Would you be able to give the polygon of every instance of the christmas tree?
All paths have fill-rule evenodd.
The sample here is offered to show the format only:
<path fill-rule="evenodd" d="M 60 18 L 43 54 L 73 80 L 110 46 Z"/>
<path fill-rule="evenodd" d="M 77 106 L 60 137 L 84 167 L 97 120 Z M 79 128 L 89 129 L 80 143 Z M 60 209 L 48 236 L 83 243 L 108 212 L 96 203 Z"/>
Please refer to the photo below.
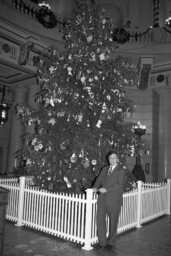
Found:
<path fill-rule="evenodd" d="M 35 124 L 35 133 L 27 136 L 26 144 L 22 152 L 22 156 L 28 174 L 34 175 L 35 184 L 41 188 L 54 191 L 81 192 L 87 188 L 91 187 L 102 166 L 106 163 L 106 155 L 108 151 L 112 149 L 118 152 L 122 164 L 124 164 L 126 156 L 132 154 L 132 149 L 136 144 L 136 139 L 132 128 L 133 124 L 128 122 L 128 118 L 133 111 L 133 104 L 126 98 L 125 94 L 124 87 L 134 85 L 136 80 L 136 70 L 133 64 L 129 63 L 127 58 L 120 56 L 114 58 L 110 58 L 111 52 L 115 51 L 116 46 L 112 37 L 114 28 L 111 19 L 105 17 L 105 11 L 98 6 L 85 3 L 79 5 L 72 13 L 68 24 L 63 29 L 65 45 L 65 50 L 59 53 L 54 47 L 40 57 L 34 59 L 38 69 L 38 84 L 40 87 L 40 93 L 35 97 L 42 105 L 40 110 L 36 111 L 27 106 L 17 106 L 18 113 L 25 125 Z"/>

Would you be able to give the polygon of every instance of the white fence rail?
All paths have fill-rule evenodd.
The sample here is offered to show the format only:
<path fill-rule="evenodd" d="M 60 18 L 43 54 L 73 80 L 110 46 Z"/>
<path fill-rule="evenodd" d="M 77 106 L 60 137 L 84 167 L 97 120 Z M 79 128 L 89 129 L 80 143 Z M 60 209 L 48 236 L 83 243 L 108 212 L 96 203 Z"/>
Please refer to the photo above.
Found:
<path fill-rule="evenodd" d="M 88 250 L 92 249 L 92 245 L 97 242 L 96 212 L 97 210 L 97 195 L 93 193 L 92 189 L 88 189 L 85 194 L 76 194 L 52 193 L 35 188 L 31 186 L 32 182 L 31 178 L 20 177 L 19 179 L 0 179 L 0 186 L 1 186 L 10 190 L 9 199 L 6 212 L 6 219 L 16 222 L 17 226 L 25 225 L 44 232 L 78 243 L 83 245 L 83 249 Z M 155 184 L 144 184 L 140 181 L 138 181 L 138 188 L 123 195 L 123 205 L 121 209 L 118 225 L 118 234 L 134 227 L 141 227 L 142 224 L 165 214 L 170 214 L 170 188 L 171 180 L 168 180 L 167 183 Z"/>

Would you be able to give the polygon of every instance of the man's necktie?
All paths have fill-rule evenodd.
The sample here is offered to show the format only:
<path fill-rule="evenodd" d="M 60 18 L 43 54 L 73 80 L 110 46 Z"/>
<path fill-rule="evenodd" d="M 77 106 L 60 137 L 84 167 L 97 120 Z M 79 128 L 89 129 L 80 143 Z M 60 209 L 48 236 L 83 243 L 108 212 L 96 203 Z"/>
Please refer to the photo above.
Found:
<path fill-rule="evenodd" d="M 108 172 L 108 174 L 109 176 L 112 172 L 113 168 L 114 167 L 110 166 Z"/>

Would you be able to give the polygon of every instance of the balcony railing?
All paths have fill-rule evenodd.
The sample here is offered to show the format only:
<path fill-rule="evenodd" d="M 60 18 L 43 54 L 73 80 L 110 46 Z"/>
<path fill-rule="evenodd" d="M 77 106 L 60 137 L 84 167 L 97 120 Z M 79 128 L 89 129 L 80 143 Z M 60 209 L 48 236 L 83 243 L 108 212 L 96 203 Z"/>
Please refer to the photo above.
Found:
<path fill-rule="evenodd" d="M 163 28 L 150 28 L 146 29 L 130 28 L 126 30 L 130 33 L 129 41 L 125 43 L 127 44 L 144 44 L 153 43 L 166 44 L 171 42 L 171 29 L 166 27 L 161 27 Z"/>

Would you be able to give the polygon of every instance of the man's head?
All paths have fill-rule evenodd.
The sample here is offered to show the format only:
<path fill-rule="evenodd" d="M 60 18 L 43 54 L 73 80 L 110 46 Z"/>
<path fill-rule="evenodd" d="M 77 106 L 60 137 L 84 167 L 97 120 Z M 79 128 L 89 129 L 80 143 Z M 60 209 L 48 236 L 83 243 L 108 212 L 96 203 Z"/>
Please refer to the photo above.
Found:
<path fill-rule="evenodd" d="M 113 166 L 114 165 L 116 165 L 119 161 L 117 152 L 113 151 L 109 151 L 111 152 L 108 152 L 107 157 L 108 163 Z"/>

